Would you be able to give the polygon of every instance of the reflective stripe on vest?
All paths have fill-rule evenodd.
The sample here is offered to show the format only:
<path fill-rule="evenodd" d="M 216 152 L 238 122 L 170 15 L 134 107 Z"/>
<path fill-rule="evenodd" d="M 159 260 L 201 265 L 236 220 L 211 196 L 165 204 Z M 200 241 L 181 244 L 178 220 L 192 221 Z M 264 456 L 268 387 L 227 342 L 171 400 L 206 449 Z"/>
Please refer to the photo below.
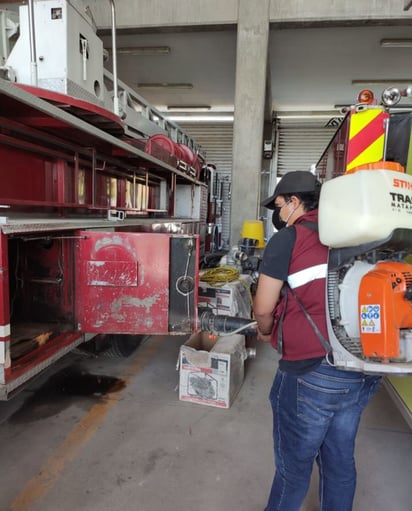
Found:
<path fill-rule="evenodd" d="M 288 283 L 291 288 L 294 289 L 301 286 L 318 279 L 326 278 L 327 274 L 327 262 L 322 264 L 316 265 L 302 270 L 288 276 Z"/>

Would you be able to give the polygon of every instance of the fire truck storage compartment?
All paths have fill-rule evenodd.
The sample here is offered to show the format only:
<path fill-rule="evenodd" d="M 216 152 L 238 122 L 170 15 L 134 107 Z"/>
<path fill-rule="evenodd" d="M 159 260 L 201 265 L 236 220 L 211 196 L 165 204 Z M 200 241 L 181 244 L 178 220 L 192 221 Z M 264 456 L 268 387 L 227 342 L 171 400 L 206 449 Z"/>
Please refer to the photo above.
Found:
<path fill-rule="evenodd" d="M 73 240 L 57 234 L 49 235 L 31 235 L 8 238 L 8 262 L 10 309 L 11 341 L 10 354 L 12 362 L 43 346 L 47 343 L 51 343 L 65 333 L 75 329 L 74 314 L 74 273 Z"/>
<path fill-rule="evenodd" d="M 85 333 L 94 334 L 142 334 L 193 333 L 196 317 L 197 290 L 196 271 L 199 254 L 199 237 L 195 235 L 183 235 L 160 233 L 100 231 L 85 230 L 14 236 L 8 238 L 8 247 L 11 347 L 10 352 L 11 362 L 18 360 L 20 365 L 24 364 L 26 357 L 30 354 L 30 363 L 42 352 L 48 351 Z"/>

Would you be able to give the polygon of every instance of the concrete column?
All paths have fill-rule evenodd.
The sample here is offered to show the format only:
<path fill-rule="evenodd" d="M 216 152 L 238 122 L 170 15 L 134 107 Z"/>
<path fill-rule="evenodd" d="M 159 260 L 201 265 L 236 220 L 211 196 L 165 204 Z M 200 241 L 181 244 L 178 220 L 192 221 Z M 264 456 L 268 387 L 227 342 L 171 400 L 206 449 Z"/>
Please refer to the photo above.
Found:
<path fill-rule="evenodd" d="M 264 114 L 266 83 L 268 43 L 269 35 L 269 8 L 270 0 L 261 0 L 255 3 L 248 0 L 239 0 L 237 44 L 234 132 L 233 141 L 233 158 L 231 200 L 231 245 L 236 244 L 240 238 L 241 228 L 244 220 L 258 218 L 259 204 L 260 174 L 262 166 Z"/>

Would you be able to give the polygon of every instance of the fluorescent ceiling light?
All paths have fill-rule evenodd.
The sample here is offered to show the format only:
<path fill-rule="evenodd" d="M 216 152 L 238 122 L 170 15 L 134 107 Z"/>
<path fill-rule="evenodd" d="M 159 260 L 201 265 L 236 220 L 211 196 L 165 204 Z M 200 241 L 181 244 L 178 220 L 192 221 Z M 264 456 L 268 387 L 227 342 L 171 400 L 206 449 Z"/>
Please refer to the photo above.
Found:
<path fill-rule="evenodd" d="M 121 47 L 117 48 L 117 54 L 122 55 L 164 55 L 170 53 L 170 47 L 166 46 L 142 46 L 140 47 Z M 109 50 L 112 51 L 112 49 Z"/>
<path fill-rule="evenodd" d="M 193 88 L 193 84 L 189 83 L 171 83 L 164 82 L 160 83 L 138 83 L 137 86 L 138 88 L 155 89 L 167 88 L 174 89 L 191 89 Z"/>
<path fill-rule="evenodd" d="M 175 115 L 167 115 L 168 119 L 175 121 L 182 122 L 186 121 L 187 122 L 233 122 L 235 116 L 231 115 L 197 115 L 193 116 Z"/>
<path fill-rule="evenodd" d="M 322 119 L 326 119 L 337 116 L 337 111 L 277 111 L 274 116 L 279 119 Z"/>
<path fill-rule="evenodd" d="M 382 39 L 380 42 L 380 46 L 383 47 L 404 47 L 404 48 L 408 47 L 412 47 L 412 39 Z"/>
<path fill-rule="evenodd" d="M 384 84 L 388 84 L 392 85 L 397 84 L 411 84 L 412 82 L 412 78 L 398 78 L 388 79 L 384 78 L 386 79 L 356 79 L 351 81 L 352 85 L 367 85 Z"/>
<path fill-rule="evenodd" d="M 209 105 L 180 105 L 182 106 L 176 105 L 168 105 L 166 110 L 173 111 L 207 111 L 211 110 L 211 106 Z"/>

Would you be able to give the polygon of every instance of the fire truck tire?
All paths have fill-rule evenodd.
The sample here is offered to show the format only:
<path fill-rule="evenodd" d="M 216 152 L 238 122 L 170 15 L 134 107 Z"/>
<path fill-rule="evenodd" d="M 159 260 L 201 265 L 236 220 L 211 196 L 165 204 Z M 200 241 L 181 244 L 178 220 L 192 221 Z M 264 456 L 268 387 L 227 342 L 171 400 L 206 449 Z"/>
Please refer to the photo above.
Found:
<path fill-rule="evenodd" d="M 117 358 L 123 358 L 128 357 L 134 353 L 138 347 L 147 337 L 142 335 L 128 335 L 114 334 L 109 336 L 109 346 L 104 352 L 105 355 L 110 357 Z"/>

